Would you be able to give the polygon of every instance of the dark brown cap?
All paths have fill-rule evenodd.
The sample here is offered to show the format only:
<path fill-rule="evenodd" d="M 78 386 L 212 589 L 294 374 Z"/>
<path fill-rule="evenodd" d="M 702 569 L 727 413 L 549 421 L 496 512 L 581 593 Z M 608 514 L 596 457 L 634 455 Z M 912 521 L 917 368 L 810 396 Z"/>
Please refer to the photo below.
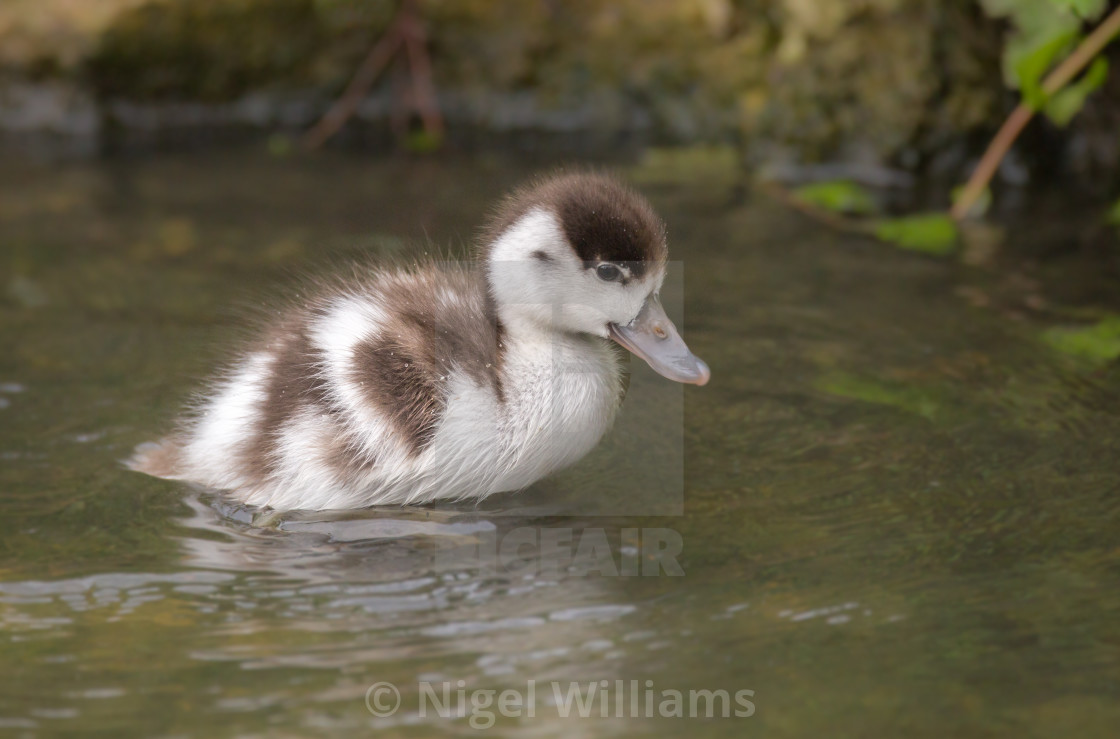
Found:
<path fill-rule="evenodd" d="M 665 263 L 667 259 L 666 230 L 663 222 L 643 196 L 613 177 L 603 174 L 583 172 L 571 173 L 561 172 L 535 180 L 513 192 L 501 202 L 482 233 L 481 244 L 484 256 L 495 241 L 509 228 L 529 212 L 538 208 L 554 214 L 577 257 L 590 268 L 601 262 L 628 263 L 634 276 L 640 277 L 646 270 Z"/>

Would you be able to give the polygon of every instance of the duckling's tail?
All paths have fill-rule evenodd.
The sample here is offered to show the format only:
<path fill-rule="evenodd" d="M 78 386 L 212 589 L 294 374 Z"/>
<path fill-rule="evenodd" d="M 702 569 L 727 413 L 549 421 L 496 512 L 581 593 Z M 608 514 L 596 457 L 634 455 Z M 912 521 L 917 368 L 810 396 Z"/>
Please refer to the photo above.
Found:
<path fill-rule="evenodd" d="M 173 437 L 167 437 L 156 442 L 146 442 L 137 446 L 132 457 L 123 463 L 130 469 L 160 478 L 171 479 L 179 479 L 183 473 L 181 466 L 181 447 L 177 439 Z"/>

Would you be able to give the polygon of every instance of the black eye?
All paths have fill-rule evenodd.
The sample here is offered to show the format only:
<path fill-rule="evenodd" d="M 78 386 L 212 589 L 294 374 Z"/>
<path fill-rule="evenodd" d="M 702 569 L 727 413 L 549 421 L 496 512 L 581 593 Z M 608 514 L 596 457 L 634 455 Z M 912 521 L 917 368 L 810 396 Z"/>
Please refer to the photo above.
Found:
<path fill-rule="evenodd" d="M 611 282 L 619 280 L 622 276 L 622 270 L 617 266 L 610 263 L 601 263 L 596 270 L 597 276 L 604 281 Z"/>

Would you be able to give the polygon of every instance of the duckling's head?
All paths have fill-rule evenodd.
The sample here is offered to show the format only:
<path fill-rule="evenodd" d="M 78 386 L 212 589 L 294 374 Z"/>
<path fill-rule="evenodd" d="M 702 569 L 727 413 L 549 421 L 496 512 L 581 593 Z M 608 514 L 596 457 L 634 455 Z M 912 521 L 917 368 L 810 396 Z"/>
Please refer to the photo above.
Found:
<path fill-rule="evenodd" d="M 515 330 L 520 328 L 588 334 L 612 339 L 642 358 L 659 373 L 675 381 L 704 385 L 711 376 L 707 366 L 690 352 L 660 303 L 659 292 L 666 273 L 668 254 L 665 225 L 643 197 L 615 179 L 598 173 L 558 174 L 535 182 L 514 192 L 501 205 L 483 236 L 483 256 L 488 283 L 501 320 Z"/>

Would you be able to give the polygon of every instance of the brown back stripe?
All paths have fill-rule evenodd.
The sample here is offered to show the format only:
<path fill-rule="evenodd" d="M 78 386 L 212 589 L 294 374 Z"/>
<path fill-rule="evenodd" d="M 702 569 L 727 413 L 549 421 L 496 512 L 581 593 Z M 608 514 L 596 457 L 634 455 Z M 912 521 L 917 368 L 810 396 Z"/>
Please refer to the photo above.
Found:
<path fill-rule="evenodd" d="M 243 453 L 247 475 L 251 480 L 262 482 L 274 475 L 279 461 L 277 448 L 280 432 L 299 410 L 310 405 L 325 413 L 332 413 L 327 387 L 320 374 L 321 357 L 311 342 L 305 325 L 288 326 L 289 333 L 277 328 L 273 345 L 274 356 L 256 431 Z"/>

